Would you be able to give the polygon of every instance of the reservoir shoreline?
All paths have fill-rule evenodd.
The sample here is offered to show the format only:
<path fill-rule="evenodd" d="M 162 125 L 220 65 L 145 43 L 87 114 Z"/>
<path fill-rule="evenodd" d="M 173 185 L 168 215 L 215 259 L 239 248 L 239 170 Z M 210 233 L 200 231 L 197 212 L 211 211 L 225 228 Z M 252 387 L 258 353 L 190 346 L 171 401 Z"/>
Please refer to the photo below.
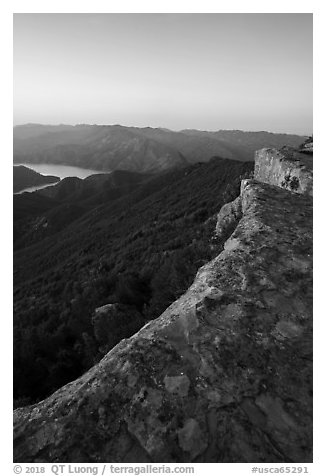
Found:
<path fill-rule="evenodd" d="M 13 194 L 20 194 L 26 192 L 30 193 L 44 188 L 58 184 L 63 178 L 70 177 L 77 177 L 81 179 L 84 179 L 91 175 L 100 174 L 107 174 L 112 172 L 110 171 L 102 171 L 91 169 L 86 169 L 79 167 L 60 164 L 53 164 L 41 163 L 37 164 L 27 163 L 14 163 L 13 166 L 24 166 L 33 170 L 44 176 L 50 175 L 52 176 L 54 175 L 60 178 L 60 180 L 54 183 L 45 184 L 28 187 Z"/>

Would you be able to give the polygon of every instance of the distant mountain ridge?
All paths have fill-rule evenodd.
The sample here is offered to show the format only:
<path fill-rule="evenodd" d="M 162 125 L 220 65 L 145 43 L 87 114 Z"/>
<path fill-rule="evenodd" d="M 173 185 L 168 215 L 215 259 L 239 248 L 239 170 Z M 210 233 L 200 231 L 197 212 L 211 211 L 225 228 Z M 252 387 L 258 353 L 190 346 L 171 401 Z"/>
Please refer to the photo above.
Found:
<path fill-rule="evenodd" d="M 117 125 L 92 125 L 82 124 L 74 126 L 68 125 L 60 125 L 56 126 L 35 124 L 29 124 L 14 127 L 14 163 L 47 163 L 71 165 L 105 171 L 118 169 L 144 173 L 154 173 L 176 167 L 181 167 L 198 162 L 206 162 L 213 156 L 243 161 L 254 160 L 254 152 L 258 149 L 263 147 L 280 148 L 286 145 L 296 147 L 300 145 L 306 137 L 302 136 L 285 134 L 275 134 L 263 131 L 259 132 L 229 131 L 222 130 L 214 132 L 193 130 L 172 131 L 167 129 L 146 127 L 142 128 Z"/>

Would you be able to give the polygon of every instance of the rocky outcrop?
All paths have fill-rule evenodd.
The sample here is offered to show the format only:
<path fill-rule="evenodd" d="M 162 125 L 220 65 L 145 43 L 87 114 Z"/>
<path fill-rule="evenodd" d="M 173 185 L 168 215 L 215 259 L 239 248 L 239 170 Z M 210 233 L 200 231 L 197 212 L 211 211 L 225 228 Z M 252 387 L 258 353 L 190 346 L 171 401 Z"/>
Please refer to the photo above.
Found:
<path fill-rule="evenodd" d="M 313 196 L 313 190 L 312 157 L 300 152 L 292 148 L 286 147 L 280 150 L 272 149 L 262 149 L 256 152 L 255 157 L 255 178 L 260 181 L 264 182 L 284 188 L 297 193 Z M 312 146 L 310 145 L 311 151 Z"/>
<path fill-rule="evenodd" d="M 313 137 L 311 136 L 312 137 L 308 137 L 308 139 L 302 144 L 301 145 L 298 150 L 303 153 L 306 154 L 313 155 Z"/>
<path fill-rule="evenodd" d="M 300 185 L 295 192 L 276 186 L 285 170 L 279 155 L 266 150 L 257 154 L 256 180 L 243 180 L 239 200 L 222 211 L 218 219 L 222 231 L 230 234 L 221 253 L 199 270 L 192 286 L 157 319 L 144 326 L 138 333 L 115 346 L 100 362 L 81 377 L 38 404 L 15 410 L 14 445 L 15 461 L 31 462 L 312 462 L 312 202 L 308 181 L 298 176 Z"/>
<path fill-rule="evenodd" d="M 218 238 L 222 238 L 226 236 L 231 234 L 234 230 L 242 215 L 242 201 L 240 196 L 231 202 L 224 205 L 221 209 L 218 215 L 215 230 L 215 236 Z"/>

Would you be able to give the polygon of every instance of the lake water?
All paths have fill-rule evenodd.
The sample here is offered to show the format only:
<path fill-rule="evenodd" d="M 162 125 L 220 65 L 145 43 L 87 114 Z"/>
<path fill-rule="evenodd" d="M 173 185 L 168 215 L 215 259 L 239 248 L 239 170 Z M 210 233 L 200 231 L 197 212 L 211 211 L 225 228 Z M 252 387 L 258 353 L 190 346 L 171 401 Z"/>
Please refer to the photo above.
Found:
<path fill-rule="evenodd" d="M 43 175 L 50 175 L 57 176 L 61 179 L 68 177 L 77 177 L 83 179 L 91 175 L 97 174 L 108 173 L 110 171 L 101 171 L 90 169 L 86 169 L 78 167 L 58 164 L 39 164 L 22 163 L 18 164 L 14 164 L 14 166 L 21 165 L 25 166 Z M 18 192 L 18 194 L 25 192 L 32 192 L 46 187 L 55 185 L 57 182 L 49 184 L 35 186 L 24 189 Z"/>
<path fill-rule="evenodd" d="M 105 173 L 109 173 L 109 172 L 80 168 L 81 167 L 70 166 L 58 164 L 36 164 L 22 163 L 13 165 L 22 165 L 27 167 L 43 175 L 52 175 L 60 177 L 60 179 L 67 177 L 77 177 L 83 179 L 91 175 Z"/>

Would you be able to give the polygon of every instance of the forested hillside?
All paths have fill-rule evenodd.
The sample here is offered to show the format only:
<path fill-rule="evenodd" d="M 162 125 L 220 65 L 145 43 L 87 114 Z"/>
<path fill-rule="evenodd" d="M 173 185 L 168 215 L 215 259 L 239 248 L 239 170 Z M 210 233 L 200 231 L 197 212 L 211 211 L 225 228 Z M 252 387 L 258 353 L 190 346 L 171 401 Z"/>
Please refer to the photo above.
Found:
<path fill-rule="evenodd" d="M 56 196 L 44 197 L 44 191 L 36 192 L 27 198 L 34 203 L 32 218 L 21 200 L 14 203 L 17 223 L 24 223 L 24 227 L 18 227 L 19 246 L 14 255 L 14 392 L 18 405 L 39 400 L 80 374 L 100 359 L 104 353 L 123 338 L 130 336 L 149 320 L 157 317 L 171 303 L 187 289 L 199 267 L 211 257 L 218 244 L 211 241 L 215 224 L 214 216 L 224 204 L 238 196 L 241 178 L 250 176 L 254 164 L 224 159 L 214 158 L 207 163 L 201 163 L 155 175 L 112 176 L 109 182 L 104 181 L 103 187 L 75 187 L 70 194 L 54 186 L 50 191 Z M 109 323 L 95 316 L 95 309 L 108 303 L 119 303 Z M 35 228 L 35 220 L 41 224 L 39 233 Z M 96 180 L 89 177 L 84 183 Z M 51 230 L 42 236 L 42 230 Z"/>

